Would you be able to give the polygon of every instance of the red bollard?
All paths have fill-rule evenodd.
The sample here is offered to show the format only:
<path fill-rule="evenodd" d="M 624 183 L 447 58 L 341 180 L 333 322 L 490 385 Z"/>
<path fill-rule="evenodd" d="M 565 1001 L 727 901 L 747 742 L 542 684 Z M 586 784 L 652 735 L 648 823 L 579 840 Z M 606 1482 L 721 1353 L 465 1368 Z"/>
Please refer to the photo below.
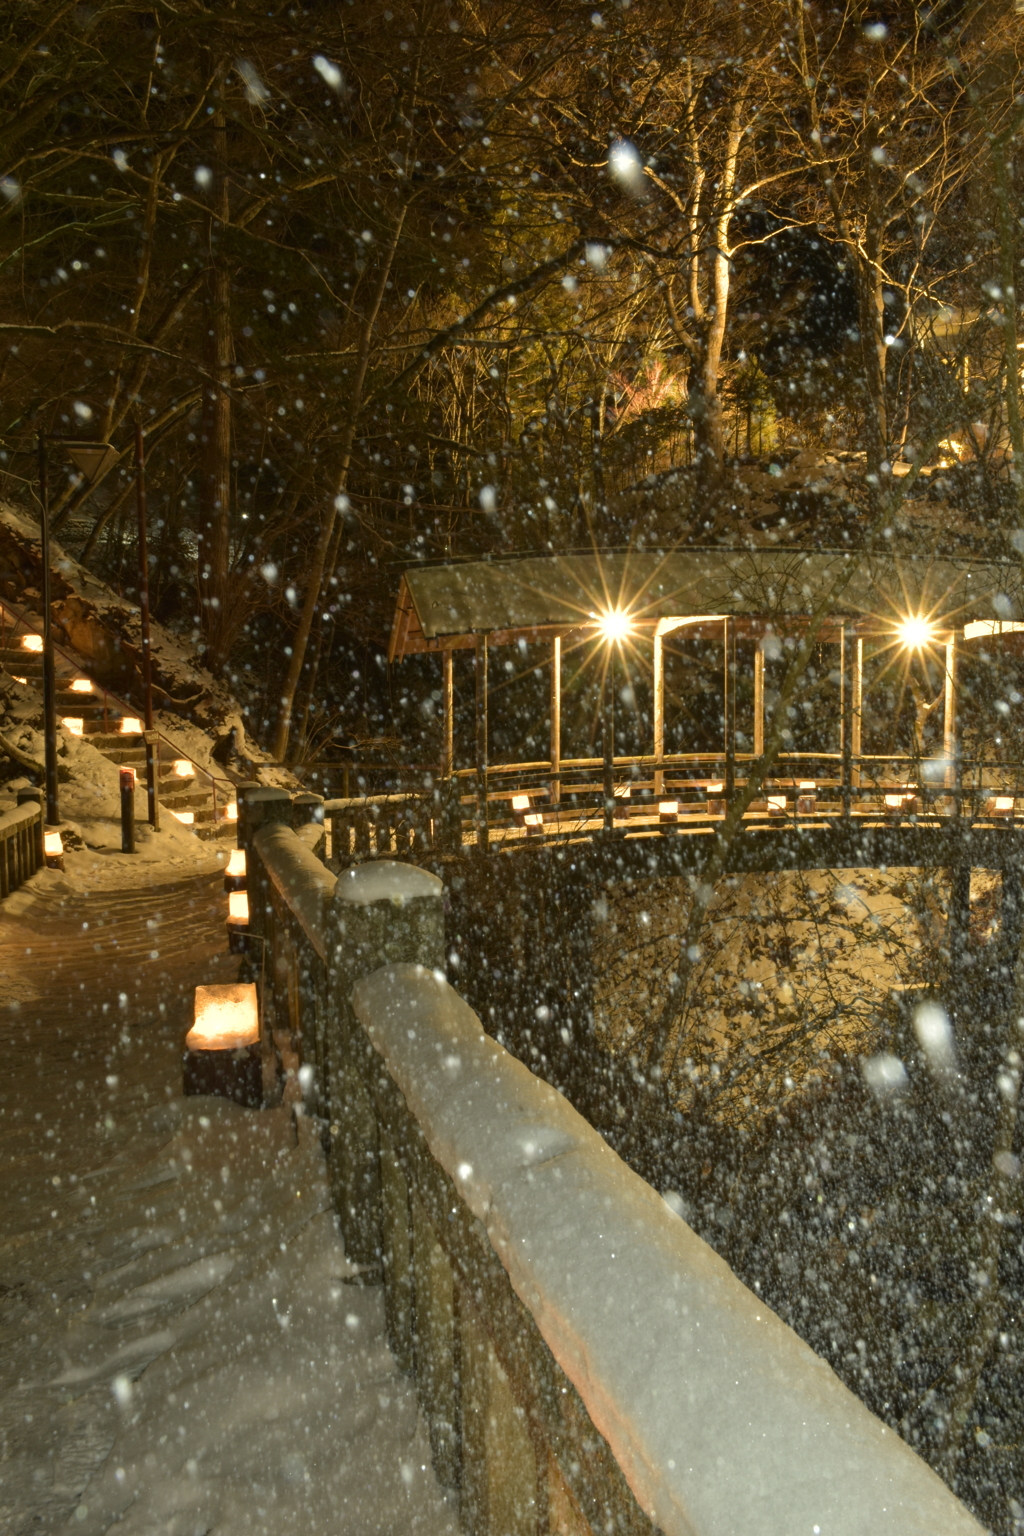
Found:
<path fill-rule="evenodd" d="M 135 795 L 136 775 L 133 767 L 121 767 L 119 771 L 121 818 L 122 852 L 127 853 L 135 853 Z"/>

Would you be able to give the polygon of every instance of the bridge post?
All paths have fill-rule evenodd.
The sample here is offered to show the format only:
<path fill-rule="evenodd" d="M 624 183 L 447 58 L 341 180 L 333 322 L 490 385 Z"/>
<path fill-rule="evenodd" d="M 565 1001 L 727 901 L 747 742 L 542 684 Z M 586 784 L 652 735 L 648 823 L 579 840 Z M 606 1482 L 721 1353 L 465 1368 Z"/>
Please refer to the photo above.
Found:
<path fill-rule="evenodd" d="M 486 633 L 479 633 L 476 640 L 475 663 L 476 706 L 477 845 L 479 850 L 486 850 L 489 841 L 488 826 L 487 775 L 488 765 L 488 643 Z"/>
<path fill-rule="evenodd" d="M 561 732 L 561 636 L 557 635 L 552 639 L 550 694 L 550 744 L 551 776 L 549 796 L 552 806 L 560 802 Z"/>
<path fill-rule="evenodd" d="M 735 779 L 736 775 L 735 748 L 736 640 L 735 621 L 727 616 L 723 621 L 724 662 L 723 667 L 723 714 L 725 761 L 725 796 L 727 809 L 735 792 Z"/>
<path fill-rule="evenodd" d="M 852 815 L 854 688 L 854 671 L 852 663 L 856 641 L 851 624 L 844 624 L 841 633 L 841 682 L 842 692 L 841 749 L 842 753 L 841 782 L 842 814 L 848 821 Z"/>
<path fill-rule="evenodd" d="M 418 866 L 379 860 L 345 869 L 338 878 L 333 900 L 324 913 L 328 971 L 328 1011 L 325 1031 L 327 1096 L 331 1138 L 328 1165 L 335 1206 L 339 1213 L 347 1256 L 357 1263 L 380 1267 L 383 1255 L 381 1183 L 377 1114 L 365 1082 L 379 1073 L 379 1060 L 351 1010 L 350 996 L 357 981 L 384 966 L 413 962 L 443 973 L 445 962 L 442 880 Z"/>
<path fill-rule="evenodd" d="M 615 694 L 614 651 L 610 645 L 604 680 L 602 725 L 603 781 L 603 826 L 606 833 L 614 831 L 614 753 L 615 731 Z"/>

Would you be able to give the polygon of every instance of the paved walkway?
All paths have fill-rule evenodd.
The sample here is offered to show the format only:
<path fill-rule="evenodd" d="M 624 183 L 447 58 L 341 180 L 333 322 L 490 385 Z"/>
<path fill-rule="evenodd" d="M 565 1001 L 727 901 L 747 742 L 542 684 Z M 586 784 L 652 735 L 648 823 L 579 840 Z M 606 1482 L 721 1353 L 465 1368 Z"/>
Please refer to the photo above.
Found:
<path fill-rule="evenodd" d="M 384 1341 L 382 1298 L 347 1261 L 330 1211 L 322 1157 L 313 1126 L 284 1109 L 252 1113 L 219 1100 L 180 1098 L 181 1047 L 196 982 L 234 979 L 238 964 L 225 954 L 223 882 L 214 864 L 145 865 L 120 855 L 70 855 L 68 877 L 43 873 L 0 908 L 0 1528 L 8 1536 L 63 1530 L 194 1536 L 218 1533 L 418 1532 L 438 1536 L 458 1529 L 431 1473 L 428 1442 L 410 1384 L 398 1374 Z"/>

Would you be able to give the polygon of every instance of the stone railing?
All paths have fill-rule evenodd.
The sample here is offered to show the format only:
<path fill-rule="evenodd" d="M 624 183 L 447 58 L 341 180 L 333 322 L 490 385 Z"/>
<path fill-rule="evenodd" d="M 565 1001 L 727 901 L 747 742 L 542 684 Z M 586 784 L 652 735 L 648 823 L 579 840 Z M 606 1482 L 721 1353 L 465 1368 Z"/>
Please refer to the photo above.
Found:
<path fill-rule="evenodd" d="M 38 793 L 29 793 L 16 807 L 0 816 L 0 898 L 6 897 L 26 881 L 41 867 L 44 861 L 44 815 Z"/>
<path fill-rule="evenodd" d="M 251 922 L 264 956 L 263 999 L 268 1041 L 285 1041 L 308 1108 L 327 1122 L 332 1187 L 349 1256 L 384 1285 L 389 1342 L 400 1367 L 415 1375 L 439 1479 L 457 1498 L 463 1527 L 473 1536 L 577 1536 L 664 1532 L 668 1536 L 935 1536 L 978 1536 L 981 1528 L 924 1462 L 876 1418 L 555 1091 L 499 1046 L 444 978 L 444 923 L 441 881 L 415 866 L 373 860 L 330 877 L 308 845 L 315 839 L 289 827 L 286 795 L 261 809 L 247 800 Z"/>

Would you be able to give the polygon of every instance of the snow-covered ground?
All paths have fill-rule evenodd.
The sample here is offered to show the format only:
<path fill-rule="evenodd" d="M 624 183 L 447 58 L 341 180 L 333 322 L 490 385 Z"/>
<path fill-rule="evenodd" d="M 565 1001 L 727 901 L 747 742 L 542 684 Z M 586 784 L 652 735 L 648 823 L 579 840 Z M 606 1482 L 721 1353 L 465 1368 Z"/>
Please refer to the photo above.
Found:
<path fill-rule="evenodd" d="M 0 1303 L 0 1529 L 8 1536 L 61 1530 L 194 1536 L 222 1533 L 457 1532 L 456 1516 L 433 1478 L 427 1436 L 410 1383 L 399 1374 L 385 1344 L 381 1290 L 360 1284 L 335 1228 L 316 1126 L 287 1109 L 251 1112 L 217 1099 L 181 1098 L 181 1046 L 195 983 L 233 979 L 238 965 L 226 954 L 217 853 L 199 845 L 148 859 L 95 850 L 69 855 L 66 875 L 43 872 L 0 908 Z"/>

